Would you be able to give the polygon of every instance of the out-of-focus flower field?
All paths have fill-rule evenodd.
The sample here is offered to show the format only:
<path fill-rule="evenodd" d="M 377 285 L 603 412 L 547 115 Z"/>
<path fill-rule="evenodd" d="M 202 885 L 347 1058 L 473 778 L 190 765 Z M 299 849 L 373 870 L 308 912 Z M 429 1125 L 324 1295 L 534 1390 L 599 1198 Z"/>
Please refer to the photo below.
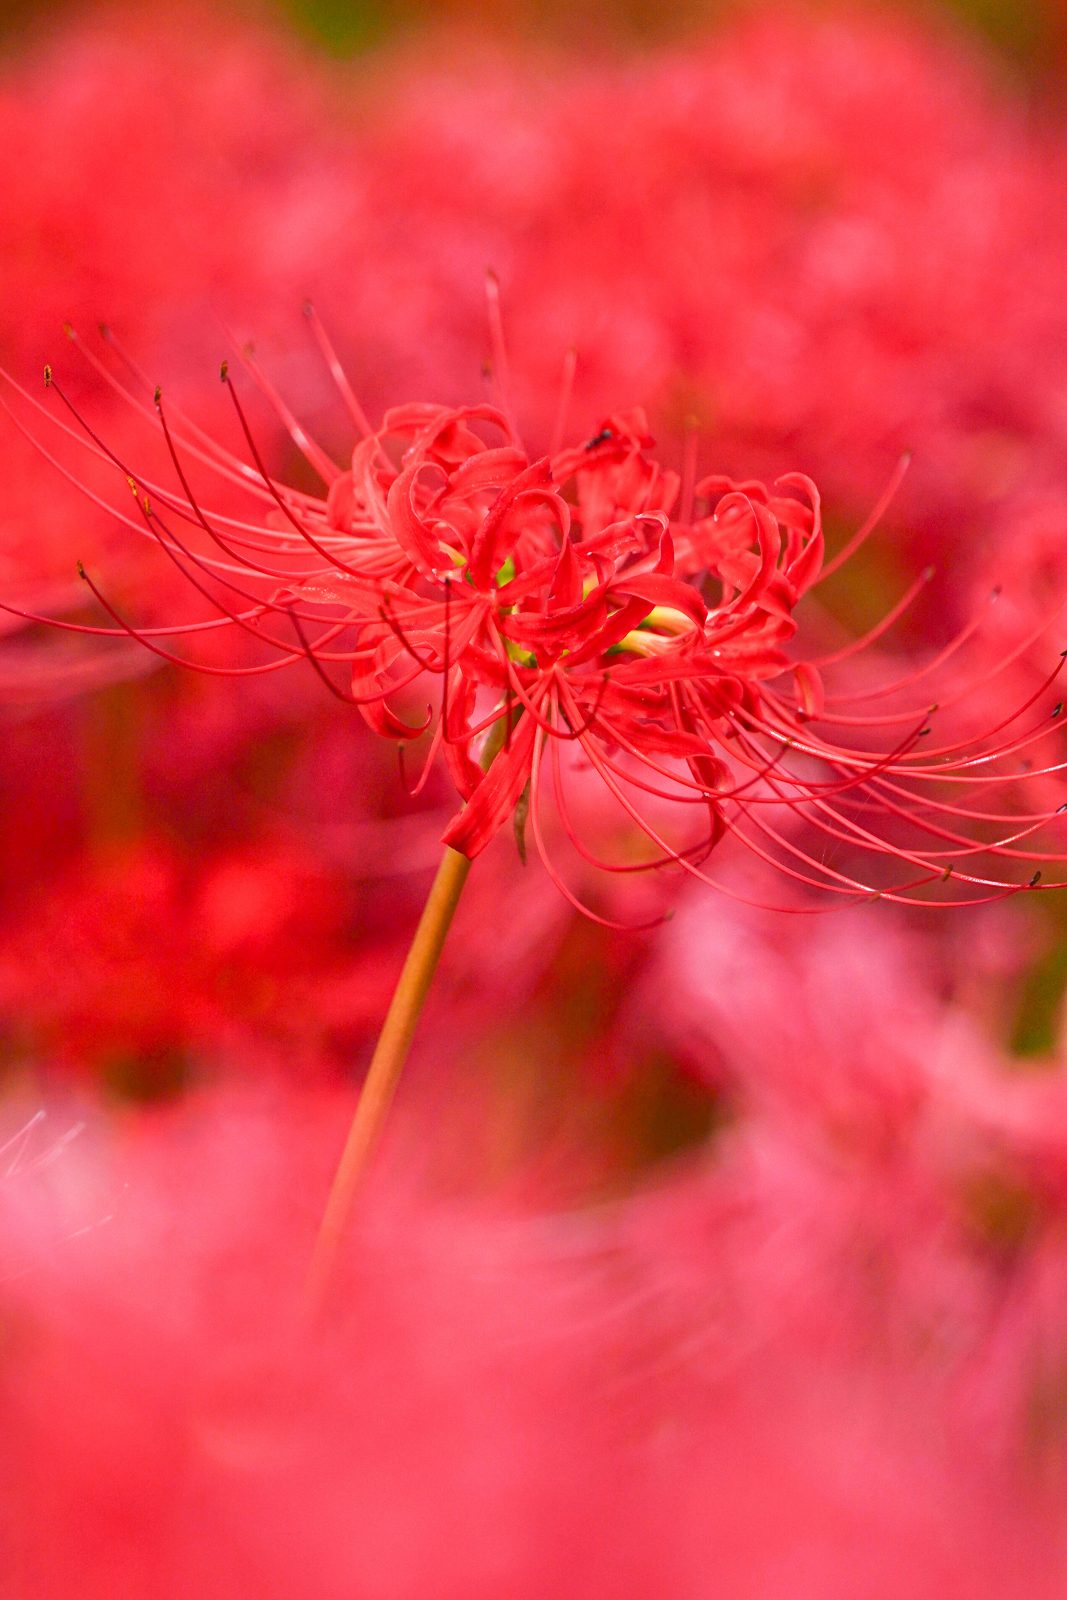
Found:
<path fill-rule="evenodd" d="M 784 873 L 728 835 L 714 849 L 715 891 L 675 861 L 651 875 L 570 865 L 577 910 L 505 825 L 475 862 L 385 1135 L 355 1206 L 324 1315 L 307 1328 L 301 1286 L 346 1127 L 457 800 L 448 776 L 376 737 L 301 655 L 287 671 L 253 671 L 226 627 L 195 633 L 206 604 L 125 482 L 127 465 L 174 490 L 174 465 L 151 400 L 157 383 L 200 468 L 218 442 L 249 459 L 218 365 L 230 361 L 267 471 L 312 499 L 323 489 L 298 446 L 303 427 L 343 469 L 353 462 L 354 421 L 315 334 L 323 329 L 374 428 L 389 406 L 483 403 L 502 374 L 485 277 L 500 285 L 510 402 L 532 458 L 584 439 L 642 407 L 660 459 L 681 476 L 815 480 L 833 555 L 878 511 L 872 536 L 820 589 L 813 627 L 828 660 L 869 631 L 879 675 L 909 683 L 948 663 L 950 740 L 998 734 L 1025 705 L 1041 737 L 1017 746 L 1027 817 L 1067 802 L 1054 673 L 1067 637 L 1067 14 L 1061 5 L 921 4 L 342 4 L 288 0 L 273 7 L 15 7 L 0 33 L 0 817 L 0 1598 L 290 1600 L 890 1600 L 1059 1600 L 1067 1587 L 1067 898 L 1043 888 L 1067 878 L 1067 825 L 1044 858 L 977 788 L 941 832 L 947 899 L 974 819 L 999 828 L 1019 892 L 960 909 L 879 901 L 829 907 L 809 881 L 839 857 L 783 822 Z M 632 866 L 648 844 L 576 760 L 573 796 L 585 832 Z M 111 605 L 205 670 L 183 670 L 113 627 L 78 568 Z M 226 467 L 212 492 L 223 526 L 241 542 L 247 481 Z M 851 697 L 879 711 L 867 651 Z M 95 440 L 41 381 L 45 364 Z"/>

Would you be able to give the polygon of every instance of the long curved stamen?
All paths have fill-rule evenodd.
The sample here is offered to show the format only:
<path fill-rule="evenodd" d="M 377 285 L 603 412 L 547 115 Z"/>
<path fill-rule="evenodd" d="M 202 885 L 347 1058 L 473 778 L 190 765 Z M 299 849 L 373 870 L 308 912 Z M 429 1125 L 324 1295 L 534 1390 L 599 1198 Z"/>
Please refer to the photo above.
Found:
<path fill-rule="evenodd" d="M 324 546 L 308 529 L 306 523 L 297 518 L 290 504 L 277 488 L 263 461 L 235 387 L 230 377 L 227 364 L 223 363 L 221 371 L 221 379 L 230 396 L 254 461 L 262 479 L 279 509 L 295 530 L 328 564 L 352 576 L 359 576 L 359 571 L 349 563 L 343 561 Z"/>
<path fill-rule="evenodd" d="M 188 436 L 179 439 L 186 451 L 226 482 L 238 487 L 267 504 L 271 498 L 259 479 L 254 468 L 223 446 L 177 406 L 174 410 Z M 126 387 L 68 324 L 68 336 L 79 354 L 115 394 L 151 425 L 153 420 L 150 403 Z M 100 324 L 101 336 L 130 373 L 146 397 L 152 397 L 156 386 L 125 350 L 107 324 Z"/>
<path fill-rule="evenodd" d="M 316 343 L 359 435 L 364 438 L 372 437 L 373 431 L 312 302 L 305 301 L 303 311 Z"/>
<path fill-rule="evenodd" d="M 155 643 L 154 637 L 150 631 L 136 628 L 124 618 L 108 600 L 80 563 L 77 570 L 102 607 L 115 621 L 120 632 L 135 640 L 160 658 L 171 663 L 209 676 L 230 677 L 255 676 L 279 669 L 293 661 L 302 659 L 302 652 L 296 651 L 268 663 L 240 667 L 234 666 L 223 667 L 178 656 Z"/>
<path fill-rule="evenodd" d="M 341 470 L 298 420 L 275 385 L 271 382 L 256 359 L 252 347 L 240 347 L 240 359 L 281 421 L 298 451 L 328 487 L 341 476 Z"/>
<path fill-rule="evenodd" d="M 837 665 L 856 656 L 886 635 L 908 610 L 933 579 L 936 569 L 932 566 L 927 566 L 906 590 L 899 600 L 891 607 L 873 627 L 844 646 L 825 655 L 808 658 L 808 665 L 820 671 L 828 666 Z"/>
<path fill-rule="evenodd" d="M 867 540 L 875 530 L 898 491 L 912 461 L 912 452 L 908 451 L 902 455 L 883 492 L 865 521 L 835 556 L 823 565 L 821 575 L 824 580 L 843 566 Z"/>
<path fill-rule="evenodd" d="M 638 923 L 625 923 L 603 916 L 577 897 L 555 867 L 545 843 L 540 814 L 540 779 L 542 752 L 547 736 L 539 731 L 535 738 L 531 769 L 529 822 L 538 855 L 551 881 L 567 902 L 584 917 L 612 931 L 633 932 L 648 931 L 662 924 L 666 919 L 666 914 Z"/>

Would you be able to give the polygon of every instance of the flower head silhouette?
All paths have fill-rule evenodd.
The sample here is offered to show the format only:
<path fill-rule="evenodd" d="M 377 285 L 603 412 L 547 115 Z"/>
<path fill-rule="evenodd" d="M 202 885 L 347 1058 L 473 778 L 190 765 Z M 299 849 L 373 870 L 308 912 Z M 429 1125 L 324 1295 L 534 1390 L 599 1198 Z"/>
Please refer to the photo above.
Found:
<path fill-rule="evenodd" d="M 394 407 L 372 430 L 311 307 L 308 319 L 361 435 L 343 471 L 297 421 L 250 354 L 247 365 L 326 488 L 317 496 L 274 480 L 227 364 L 221 369 L 245 452 L 235 456 L 154 394 L 154 404 L 174 479 L 165 485 L 117 460 L 136 503 L 118 516 L 152 538 L 212 609 L 211 617 L 170 627 L 129 621 L 94 577 L 81 573 L 111 618 L 104 631 L 135 638 L 163 658 L 238 676 L 308 665 L 380 735 L 423 751 L 419 788 L 440 755 L 463 804 L 444 831 L 444 844 L 473 859 L 513 815 L 566 895 L 577 903 L 551 853 L 542 805 L 550 792 L 565 837 L 584 862 L 627 873 L 671 864 L 707 880 L 707 856 L 725 836 L 831 899 L 972 902 L 1039 886 L 1041 865 L 1062 857 L 1042 833 L 1057 811 L 1027 810 L 1017 801 L 1022 776 L 1058 774 L 1064 762 L 1035 758 L 1060 712 L 1046 692 L 1063 667 L 1059 653 L 1026 701 L 976 733 L 976 717 L 951 716 L 971 692 L 946 676 L 977 627 L 974 620 L 931 661 L 876 684 L 857 658 L 881 652 L 890 629 L 933 575 L 926 570 L 867 636 L 816 656 L 796 643 L 799 603 L 869 535 L 882 506 L 832 560 L 826 561 L 818 488 L 800 472 L 768 485 L 695 474 L 691 449 L 681 475 L 659 463 L 641 410 L 612 415 L 584 442 L 530 458 L 504 398 L 452 408 L 423 402 Z M 653 853 L 612 862 L 595 853 L 573 820 L 570 788 L 581 766 L 594 772 L 613 807 L 651 842 Z M 174 639 L 224 629 L 256 641 L 254 660 L 195 661 L 172 649 Z M 205 466 L 251 499 L 243 517 L 210 509 L 192 479 Z M 111 455 L 48 369 L 47 381 L 76 418 L 89 450 Z M 19 392 L 71 435 L 80 430 Z M 119 381 L 92 351 L 85 351 L 113 385 Z M 500 331 L 496 372 L 507 374 Z"/>

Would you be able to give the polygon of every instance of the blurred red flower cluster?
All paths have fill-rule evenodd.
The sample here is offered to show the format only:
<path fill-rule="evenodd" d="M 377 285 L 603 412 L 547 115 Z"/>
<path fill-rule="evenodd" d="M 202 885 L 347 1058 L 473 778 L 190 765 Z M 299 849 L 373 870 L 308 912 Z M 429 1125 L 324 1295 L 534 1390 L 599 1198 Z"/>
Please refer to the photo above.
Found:
<path fill-rule="evenodd" d="M 4 494 L 0 507 L 2 902 L 0 906 L 0 1586 L 18 1600 L 57 1595 L 440 1596 L 1059 1596 L 1067 1574 L 1063 1396 L 1067 1357 L 1067 1202 L 1057 896 L 1021 896 L 956 917 L 882 904 L 815 917 L 811 880 L 868 885 L 845 840 L 786 811 L 775 853 L 803 866 L 786 879 L 725 836 L 714 860 L 723 895 L 691 880 L 701 847 L 683 841 L 669 870 L 641 876 L 649 841 L 611 794 L 619 744 L 683 768 L 703 824 L 732 784 L 712 743 L 740 724 L 757 780 L 779 782 L 766 734 L 808 739 L 822 680 L 790 654 L 795 603 L 817 575 L 825 526 L 832 572 L 811 602 L 812 654 L 849 670 L 843 724 L 877 786 L 856 796 L 849 828 L 867 830 L 889 746 L 947 722 L 928 766 L 963 750 L 953 813 L 918 804 L 933 879 L 962 874 L 975 828 L 1023 885 L 1063 839 L 1022 837 L 1064 801 L 1053 716 L 1067 574 L 1067 314 L 1062 288 L 1067 130 L 1055 105 L 1026 104 L 964 37 L 893 10 L 757 8 L 682 46 L 588 60 L 446 33 L 340 67 L 254 21 L 91 15 L 2 67 L 0 113 L 9 224 L 0 263 Z M 480 855 L 383 1156 L 361 1200 L 323 1326 L 299 1324 L 299 1286 L 352 1096 L 449 819 L 453 841 Z M 566 838 L 597 838 L 626 871 L 606 876 L 572 850 L 575 911 L 502 829 L 550 735 L 568 788 Z M 730 702 L 663 688 L 659 657 L 684 650 L 688 611 L 734 605 Z M 427 674 L 446 760 L 417 789 L 343 698 L 390 735 L 424 716 Z M 491 788 L 476 766 L 477 682 L 522 709 Z M 76 576 L 79 561 L 116 614 L 205 670 L 185 674 L 121 637 Z M 282 498 L 267 492 L 216 367 L 228 354 L 252 437 Z M 506 285 L 507 373 L 483 309 L 486 266 Z M 360 590 L 368 657 L 321 631 Z M 232 591 L 203 626 L 220 572 L 262 608 L 254 640 Z M 43 362 L 134 484 L 38 381 Z M 826 748 L 792 750 L 794 780 L 818 795 Z M 286 506 L 332 557 L 307 574 Z M 262 671 L 268 629 L 287 627 L 288 672 Z M 876 836 L 908 863 L 918 849 L 899 814 Z M 761 684 L 790 667 L 787 725 Z M 878 526 L 846 565 L 835 559 L 875 512 Z M 210 466 L 211 528 L 193 526 Z M 487 356 L 496 390 L 470 406 Z"/>

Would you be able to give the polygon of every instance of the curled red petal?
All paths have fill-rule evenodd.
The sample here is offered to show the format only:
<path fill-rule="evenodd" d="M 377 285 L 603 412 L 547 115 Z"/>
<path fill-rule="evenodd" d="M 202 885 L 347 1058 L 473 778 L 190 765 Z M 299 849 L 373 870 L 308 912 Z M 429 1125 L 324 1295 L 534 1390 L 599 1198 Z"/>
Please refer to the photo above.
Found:
<path fill-rule="evenodd" d="M 542 458 L 521 471 L 500 494 L 488 512 L 475 538 L 470 554 L 469 564 L 472 580 L 479 586 L 486 584 L 503 562 L 505 552 L 501 548 L 501 538 L 507 517 L 518 497 L 528 490 L 542 491 L 551 484 L 551 473 L 548 458 Z"/>
<path fill-rule="evenodd" d="M 523 715 L 511 733 L 510 743 L 501 750 L 482 779 L 464 810 L 451 821 L 442 836 L 443 843 L 471 858 L 480 853 L 513 812 L 530 777 L 534 743 L 539 730 L 533 717 Z"/>
<path fill-rule="evenodd" d="M 504 488 L 528 465 L 528 459 L 524 451 L 513 446 L 503 446 L 498 448 L 488 449 L 470 457 L 455 469 L 450 476 L 449 491 L 454 494 L 467 495 L 490 488 Z"/>
<path fill-rule="evenodd" d="M 662 606 L 681 612 L 691 620 L 695 627 L 702 629 L 707 617 L 707 606 L 697 591 L 690 585 L 681 580 L 656 574 L 647 574 L 632 578 L 625 578 L 614 586 L 613 592 L 647 600 L 651 606 Z"/>
<path fill-rule="evenodd" d="M 401 740 L 409 740 L 419 737 L 429 726 L 432 713 L 418 726 L 410 726 L 397 717 L 386 704 L 385 697 L 389 689 L 385 673 L 370 666 L 366 666 L 357 658 L 352 667 L 352 692 L 359 702 L 359 709 L 372 730 L 381 736 Z"/>
<path fill-rule="evenodd" d="M 417 462 L 402 471 L 390 487 L 387 498 L 387 506 L 392 530 L 398 542 L 416 567 L 425 573 L 432 573 L 440 562 L 442 553 L 439 539 L 434 534 L 430 526 L 415 511 L 412 498 L 419 474 L 426 463 Z"/>

